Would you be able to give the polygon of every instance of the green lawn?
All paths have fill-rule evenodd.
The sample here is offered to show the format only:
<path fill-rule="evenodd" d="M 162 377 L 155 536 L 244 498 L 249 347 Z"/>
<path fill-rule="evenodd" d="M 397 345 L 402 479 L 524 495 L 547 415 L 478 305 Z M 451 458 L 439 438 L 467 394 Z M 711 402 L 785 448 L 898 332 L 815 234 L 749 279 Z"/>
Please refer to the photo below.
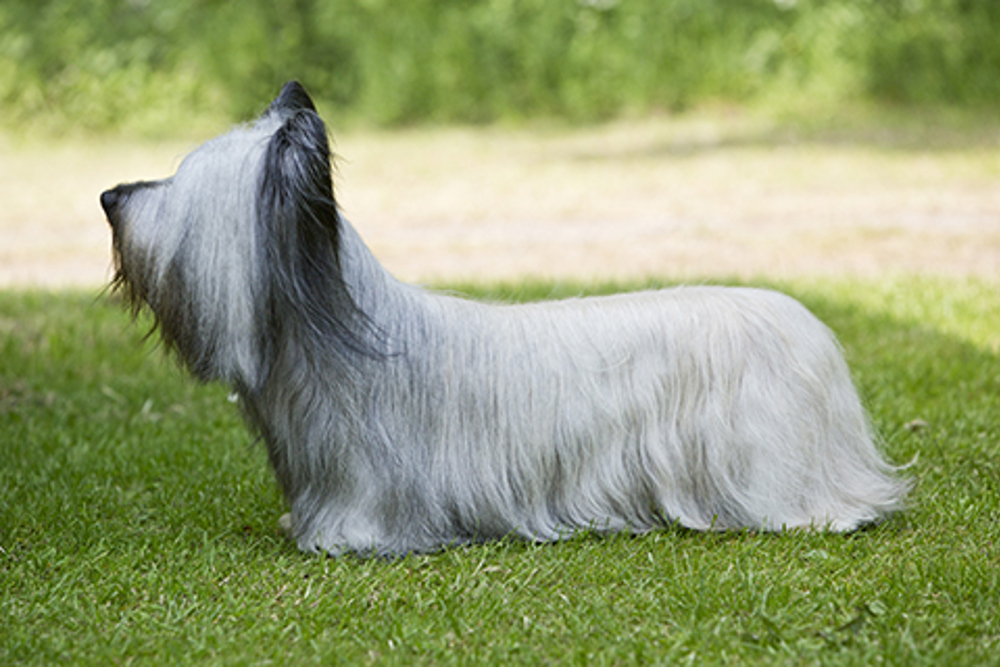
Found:
<path fill-rule="evenodd" d="M 275 520 L 285 510 L 262 451 L 244 429 L 224 387 L 195 385 L 155 348 L 114 304 L 93 294 L 0 292 L 0 663 L 119 663 L 460 663 L 689 664 L 802 663 L 975 665 L 1000 662 L 1000 285 L 986 281 L 900 278 L 877 281 L 795 282 L 778 286 L 803 300 L 838 333 L 891 459 L 914 462 L 908 473 L 916 482 L 909 511 L 880 526 L 851 535 L 698 534 L 674 528 L 639 538 L 583 536 L 557 546 L 506 542 L 390 561 L 304 556 L 278 534 Z M 486 298 L 522 299 L 641 287 L 535 284 L 455 288 Z"/>

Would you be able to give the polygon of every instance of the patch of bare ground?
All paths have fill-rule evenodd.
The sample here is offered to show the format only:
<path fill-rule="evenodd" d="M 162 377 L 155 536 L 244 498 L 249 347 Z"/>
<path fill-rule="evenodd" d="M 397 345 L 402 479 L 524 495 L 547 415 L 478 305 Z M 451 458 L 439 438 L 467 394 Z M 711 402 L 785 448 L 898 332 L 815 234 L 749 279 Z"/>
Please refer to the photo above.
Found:
<path fill-rule="evenodd" d="M 354 132 L 336 136 L 338 196 L 346 214 L 385 265 L 402 280 L 430 281 L 515 279 L 526 276 L 587 281 L 658 276 L 677 278 L 845 275 L 927 274 L 1000 278 L 1000 136 L 990 132 L 938 141 L 903 141 L 878 135 L 801 138 L 743 118 L 691 117 L 622 122 L 587 129 L 431 129 L 374 133 Z M 20 145 L 0 142 L 0 286 L 100 286 L 110 272 L 110 237 L 96 198 L 101 190 L 119 182 L 162 177 L 171 173 L 192 145 L 82 142 Z"/>

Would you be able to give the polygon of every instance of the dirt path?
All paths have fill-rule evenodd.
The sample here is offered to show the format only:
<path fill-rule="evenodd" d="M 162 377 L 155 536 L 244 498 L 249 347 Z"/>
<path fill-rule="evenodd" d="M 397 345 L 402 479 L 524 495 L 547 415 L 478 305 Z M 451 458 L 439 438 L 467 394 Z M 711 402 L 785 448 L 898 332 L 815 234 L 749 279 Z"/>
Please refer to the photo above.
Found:
<path fill-rule="evenodd" d="M 997 138 L 950 147 L 917 148 L 845 140 L 791 142 L 740 121 L 662 119 L 571 131 L 515 130 L 435 130 L 338 136 L 338 196 L 348 216 L 387 267 L 404 280 L 512 279 L 526 275 L 587 280 L 658 275 L 674 277 L 788 276 L 836 274 L 932 273 L 1000 278 L 1000 142 Z M 21 146 L 0 142 L 0 286 L 98 286 L 109 276 L 109 236 L 96 199 L 102 189 L 119 182 L 169 175 L 192 145 L 99 143 Z"/>

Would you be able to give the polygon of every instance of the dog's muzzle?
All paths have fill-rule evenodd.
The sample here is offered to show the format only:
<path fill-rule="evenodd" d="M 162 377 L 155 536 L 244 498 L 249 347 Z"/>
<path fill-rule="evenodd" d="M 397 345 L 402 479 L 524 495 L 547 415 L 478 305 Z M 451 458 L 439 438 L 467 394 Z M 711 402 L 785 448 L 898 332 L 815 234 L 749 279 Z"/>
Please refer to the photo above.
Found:
<path fill-rule="evenodd" d="M 100 196 L 100 203 L 109 223 L 113 226 L 116 218 L 118 209 L 123 197 L 119 187 L 102 192 Z"/>
<path fill-rule="evenodd" d="M 113 188 L 102 192 L 99 199 L 108 221 L 112 227 L 118 227 L 118 222 L 122 219 L 123 211 L 127 206 L 129 201 L 133 196 L 156 190 L 169 184 L 170 178 L 156 181 L 140 181 L 132 183 L 120 184 Z"/>

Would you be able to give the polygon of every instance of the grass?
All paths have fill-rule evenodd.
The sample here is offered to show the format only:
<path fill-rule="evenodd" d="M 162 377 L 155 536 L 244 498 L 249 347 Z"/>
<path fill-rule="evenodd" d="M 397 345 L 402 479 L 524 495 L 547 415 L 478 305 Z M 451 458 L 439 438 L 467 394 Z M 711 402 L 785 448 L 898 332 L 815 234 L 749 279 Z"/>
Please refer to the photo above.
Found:
<path fill-rule="evenodd" d="M 879 526 L 851 535 L 700 534 L 677 529 L 640 537 L 584 535 L 557 546 L 509 541 L 390 561 L 304 556 L 278 534 L 275 523 L 284 508 L 261 449 L 245 431 L 223 387 L 194 385 L 113 304 L 85 293 L 0 292 L 0 663 L 424 664 L 479 663 L 662 664 L 812 663 L 831 664 L 997 664 L 1000 637 L 1000 289 L 985 280 L 901 279 L 874 281 L 797 282 L 777 286 L 799 297 L 838 333 L 892 459 L 915 462 L 908 473 L 917 481 L 910 510 Z M 458 285 L 453 288 L 484 298 L 525 299 L 634 288 L 641 285 L 571 285 L 524 283 L 493 286 Z M 906 429 L 917 418 L 927 426 Z"/>

